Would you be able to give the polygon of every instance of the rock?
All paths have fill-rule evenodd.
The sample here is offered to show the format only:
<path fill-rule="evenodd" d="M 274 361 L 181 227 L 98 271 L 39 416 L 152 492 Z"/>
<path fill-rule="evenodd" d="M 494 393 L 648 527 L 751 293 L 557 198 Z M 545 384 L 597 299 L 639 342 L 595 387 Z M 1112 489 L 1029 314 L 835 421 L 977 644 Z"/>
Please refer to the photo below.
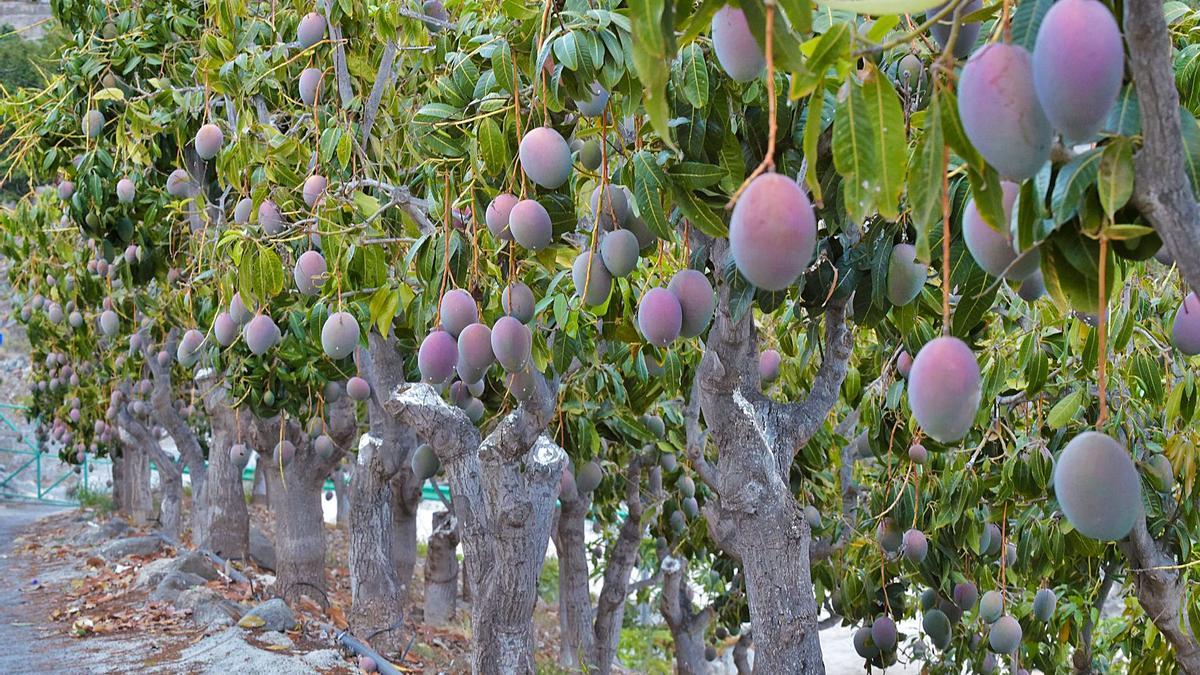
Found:
<path fill-rule="evenodd" d="M 291 649 L 294 645 L 293 641 L 284 634 L 276 631 L 266 631 L 258 636 L 258 640 L 269 645 Z"/>
<path fill-rule="evenodd" d="M 330 649 L 322 649 L 305 654 L 300 658 L 306 664 L 323 672 L 329 669 L 340 667 L 344 667 L 344 661 L 342 657 L 336 650 Z"/>
<path fill-rule="evenodd" d="M 276 557 L 273 545 L 262 532 L 255 528 L 251 528 L 249 532 L 249 558 L 260 567 L 266 570 L 274 572 L 276 563 Z"/>
<path fill-rule="evenodd" d="M 243 616 L 237 625 L 249 628 L 260 627 L 268 631 L 285 631 L 295 627 L 296 621 L 293 613 L 282 599 L 276 598 L 262 603 Z"/>
<path fill-rule="evenodd" d="M 79 545 L 92 546 L 116 539 L 129 530 L 129 525 L 119 518 L 112 518 L 102 525 L 90 524 L 87 529 L 75 537 L 75 543 Z"/>
<path fill-rule="evenodd" d="M 149 562 L 140 569 L 134 583 L 134 588 L 147 588 L 156 587 L 165 576 L 172 571 L 172 566 L 175 561 L 173 558 L 161 558 Z"/>
<path fill-rule="evenodd" d="M 198 586 L 181 592 L 173 603 L 176 608 L 182 610 L 190 610 L 192 614 L 192 621 L 199 626 L 209 629 L 223 628 L 231 626 L 240 618 L 244 611 L 242 606 L 225 598 L 218 592 L 206 586 Z"/>
<path fill-rule="evenodd" d="M 197 575 L 185 572 L 173 571 L 162 578 L 156 588 L 149 596 L 151 601 L 164 602 L 174 602 L 182 591 L 205 584 L 205 579 Z"/>
<path fill-rule="evenodd" d="M 214 566 L 203 553 L 192 551 L 175 559 L 172 569 L 182 572 L 193 574 L 201 577 L 208 581 L 213 581 L 221 578 Z"/>
<path fill-rule="evenodd" d="M 201 577 L 205 581 L 216 580 L 220 578 L 216 570 L 204 555 L 198 552 L 190 552 L 176 558 L 164 558 L 151 561 L 141 568 L 135 581 L 134 586 L 138 588 L 146 588 L 157 586 L 167 576 L 173 572 L 181 572 Z"/>
<path fill-rule="evenodd" d="M 160 549 L 163 544 L 160 538 L 151 536 L 132 537 L 115 540 L 104 546 L 100 551 L 101 555 L 107 559 L 114 560 L 133 555 L 145 556 L 152 554 Z"/>

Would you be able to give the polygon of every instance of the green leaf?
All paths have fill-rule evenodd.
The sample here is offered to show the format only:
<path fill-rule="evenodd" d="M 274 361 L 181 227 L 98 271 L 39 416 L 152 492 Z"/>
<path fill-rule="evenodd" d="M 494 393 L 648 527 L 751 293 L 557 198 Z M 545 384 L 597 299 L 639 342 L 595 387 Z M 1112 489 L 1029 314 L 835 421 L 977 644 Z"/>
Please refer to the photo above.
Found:
<path fill-rule="evenodd" d="M 643 150 L 634 154 L 632 161 L 634 172 L 634 196 L 638 206 L 638 213 L 651 231 L 661 239 L 670 240 L 674 237 L 662 204 L 663 194 L 666 190 L 669 182 L 666 174 L 656 162 L 653 155 L 649 151 Z"/>
<path fill-rule="evenodd" d="M 809 95 L 820 88 L 820 84 L 827 75 L 827 71 L 832 67 L 850 58 L 851 34 L 849 24 L 838 22 L 814 41 L 812 52 L 805 63 L 805 68 L 794 76 L 790 90 L 790 96 L 794 99 Z"/>
<path fill-rule="evenodd" d="M 1066 397 L 1061 399 L 1052 407 L 1047 416 L 1046 421 L 1048 426 L 1054 429 L 1058 429 L 1063 427 L 1068 423 L 1079 413 L 1082 407 L 1084 393 L 1080 390 L 1076 390 Z"/>
<path fill-rule="evenodd" d="M 873 64 L 868 71 L 861 86 L 852 82 L 849 95 L 835 114 L 833 138 L 835 167 L 844 178 L 843 189 L 847 211 L 857 220 L 864 220 L 875 211 L 892 221 L 898 217 L 898 199 L 903 186 L 905 167 L 905 139 L 903 114 L 899 99 L 887 78 Z"/>
<path fill-rule="evenodd" d="M 924 133 L 915 148 L 909 164 L 908 189 L 912 221 L 917 233 L 915 246 L 917 258 L 926 263 L 930 263 L 930 232 L 933 228 L 941 226 L 943 221 L 943 182 L 946 170 L 945 145 L 942 133 L 939 96 L 935 93 L 930 102 Z"/>
<path fill-rule="evenodd" d="M 1134 177 L 1134 172 L 1131 141 L 1124 139 L 1116 139 L 1104 147 L 1099 165 L 1097 180 L 1100 202 L 1111 223 L 1116 212 L 1127 203 L 1132 193 Z"/>
<path fill-rule="evenodd" d="M 843 10 L 865 15 L 897 15 L 921 13 L 942 4 L 942 0 L 816 0 L 816 4 L 822 7 L 835 10 Z"/>
<path fill-rule="evenodd" d="M 248 299 L 252 299 L 256 302 L 268 301 L 282 290 L 284 281 L 282 262 L 275 250 L 258 245 L 243 254 L 238 267 L 238 290 Z"/>
<path fill-rule="evenodd" d="M 480 121 L 477 135 L 480 157 L 489 174 L 494 176 L 503 173 L 507 168 L 511 159 L 511 155 L 506 137 L 499 125 L 493 118 L 488 117 Z"/>
<path fill-rule="evenodd" d="M 633 32 L 638 37 L 633 42 L 633 61 L 643 92 L 643 102 L 652 126 L 666 144 L 673 146 L 668 123 L 670 116 L 667 87 L 670 76 L 669 67 L 671 56 L 675 51 L 673 10 L 671 5 L 664 0 L 639 0 L 632 3 L 630 8 Z"/>
<path fill-rule="evenodd" d="M 1012 43 L 1032 52 L 1041 23 L 1045 15 L 1053 4 L 1053 0 L 1023 0 L 1017 7 L 1013 14 L 1010 26 Z"/>
<path fill-rule="evenodd" d="M 1095 182 L 1099 169 L 1102 151 L 1099 147 L 1087 151 L 1071 159 L 1059 172 L 1051 198 L 1051 211 L 1055 225 L 1060 225 L 1071 219 L 1075 214 L 1086 189 Z"/>
<path fill-rule="evenodd" d="M 1124 224 L 1122 225 L 1110 225 L 1103 228 L 1102 231 L 1105 237 L 1111 240 L 1125 240 L 1134 239 L 1156 232 L 1152 227 L 1132 224 Z"/>
<path fill-rule="evenodd" d="M 392 322 L 400 306 L 400 294 L 398 290 L 385 287 L 380 287 L 372 296 L 369 303 L 370 318 L 371 323 L 375 325 L 379 333 L 386 338 L 389 334 Z"/>
<path fill-rule="evenodd" d="M 516 88 L 514 84 L 514 75 L 516 75 L 511 50 L 507 42 L 502 41 L 493 52 L 491 58 L 493 73 L 500 91 L 511 95 Z"/>
<path fill-rule="evenodd" d="M 574 32 L 569 32 L 554 40 L 552 48 L 556 59 L 565 68 L 572 71 L 578 70 L 580 66 L 580 53 Z"/>
<path fill-rule="evenodd" d="M 1200 190 L 1200 125 L 1192 114 L 1181 107 L 1180 113 L 1181 131 L 1181 138 L 1185 152 L 1185 168 L 1194 191 Z"/>
<path fill-rule="evenodd" d="M 943 132 L 947 142 L 955 153 L 960 157 L 970 166 L 981 171 L 987 164 L 967 137 L 958 113 L 957 99 L 954 93 L 947 90 L 939 93 L 943 99 L 940 109 L 942 116 Z"/>
<path fill-rule="evenodd" d="M 1043 350 L 1035 345 L 1031 353 L 1029 362 L 1026 368 L 1026 386 L 1025 390 L 1028 397 L 1032 397 L 1044 389 L 1049 373 L 1049 359 Z"/>
<path fill-rule="evenodd" d="M 722 219 L 712 208 L 696 197 L 695 193 L 684 187 L 677 185 L 672 185 L 672 194 L 678 206 L 694 227 L 712 237 L 724 237 L 728 235 L 728 228 Z"/>
<path fill-rule="evenodd" d="M 686 46 L 681 52 L 678 61 L 678 65 L 682 86 L 682 93 L 685 99 L 695 108 L 704 108 L 709 102 L 709 78 L 703 53 L 698 44 L 693 43 Z"/>
<path fill-rule="evenodd" d="M 669 169 L 669 174 L 676 184 L 691 189 L 703 189 L 720 183 L 727 175 L 725 169 L 719 166 L 698 162 L 685 161 L 677 164 Z"/>
<path fill-rule="evenodd" d="M 777 0 L 777 5 L 782 9 L 785 16 L 795 31 L 801 34 L 808 34 L 812 29 L 812 8 L 810 0 Z"/>
<path fill-rule="evenodd" d="M 810 96 L 806 110 L 806 119 L 803 134 L 803 153 L 805 157 L 817 157 L 819 138 L 825 127 L 823 118 L 824 106 L 823 88 L 824 82 L 823 78 L 818 80 L 816 87 L 816 93 Z M 817 161 L 806 163 L 805 181 L 813 196 L 813 201 L 819 204 L 823 201 L 822 192 L 816 166 Z M 740 145 L 737 154 L 741 156 Z"/>

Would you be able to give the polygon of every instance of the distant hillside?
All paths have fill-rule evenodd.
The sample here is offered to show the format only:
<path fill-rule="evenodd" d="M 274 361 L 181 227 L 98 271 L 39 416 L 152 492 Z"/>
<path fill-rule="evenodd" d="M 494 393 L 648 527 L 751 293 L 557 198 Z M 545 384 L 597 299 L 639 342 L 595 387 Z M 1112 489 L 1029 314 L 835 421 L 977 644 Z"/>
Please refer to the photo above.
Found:
<path fill-rule="evenodd" d="M 21 35 L 28 39 L 38 39 L 43 35 L 44 21 L 52 16 L 48 2 L 34 2 L 23 0 L 0 0 L 0 25 L 10 25 L 21 31 Z M 31 26 L 26 30 L 21 30 Z"/>

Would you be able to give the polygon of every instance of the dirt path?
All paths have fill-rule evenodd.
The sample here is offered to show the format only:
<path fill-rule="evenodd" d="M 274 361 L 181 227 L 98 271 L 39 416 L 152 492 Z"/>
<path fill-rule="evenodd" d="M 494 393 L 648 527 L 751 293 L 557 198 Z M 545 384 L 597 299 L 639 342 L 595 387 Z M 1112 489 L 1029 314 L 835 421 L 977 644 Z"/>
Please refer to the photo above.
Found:
<path fill-rule="evenodd" d="M 70 640 L 48 626 L 31 621 L 29 602 L 21 591 L 32 582 L 24 570 L 18 570 L 11 555 L 12 541 L 31 524 L 40 518 L 60 512 L 60 508 L 12 502 L 0 502 L 0 644 L 5 646 L 0 652 L 0 673 L 23 673 L 62 672 L 67 669 L 81 668 L 82 664 L 72 650 L 73 645 Z"/>

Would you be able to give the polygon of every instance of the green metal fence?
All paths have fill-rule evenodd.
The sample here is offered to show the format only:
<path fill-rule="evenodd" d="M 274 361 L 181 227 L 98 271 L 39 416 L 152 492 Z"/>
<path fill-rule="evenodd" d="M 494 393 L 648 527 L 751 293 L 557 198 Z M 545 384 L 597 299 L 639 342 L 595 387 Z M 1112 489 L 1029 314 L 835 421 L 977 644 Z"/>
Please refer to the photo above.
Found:
<path fill-rule="evenodd" d="M 7 469 L 0 473 L 0 499 L 35 501 L 50 504 L 68 506 L 78 504 L 75 499 L 50 496 L 54 491 L 75 473 L 73 469 L 59 460 L 56 456 L 44 453 L 36 438 L 31 438 L 31 434 L 24 433 L 18 423 L 28 408 L 17 404 L 0 402 L 0 430 L 9 432 L 0 436 L 0 460 Z M 82 466 L 79 480 L 82 487 L 89 489 L 89 468 L 94 460 L 90 458 Z M 32 488 L 22 487 L 22 481 L 32 479 Z M 10 457 L 16 460 L 16 468 L 7 468 Z"/>
<path fill-rule="evenodd" d="M 19 423 L 28 409 L 23 405 L 0 402 L 0 463 L 7 468 L 0 472 L 0 499 L 36 501 L 47 504 L 73 506 L 79 503 L 73 494 L 67 498 L 51 496 L 53 491 L 74 475 L 74 468 L 61 462 L 56 455 L 46 453 L 32 434 L 24 433 Z M 90 457 L 84 462 L 79 475 L 79 485 L 86 490 L 94 489 L 90 484 L 90 469 L 95 462 L 108 462 Z M 422 488 L 422 499 L 429 501 L 439 501 L 438 493 L 431 484 L 427 483 Z M 254 467 L 247 467 L 243 472 L 243 482 L 254 481 Z M 32 479 L 32 488 L 26 488 L 21 485 L 20 478 Z M 333 480 L 326 480 L 324 490 L 335 490 Z M 449 498 L 450 492 L 447 486 L 439 486 L 443 496 Z M 9 458 L 16 458 L 16 468 L 9 468 Z M 152 462 L 151 469 L 156 470 Z"/>

